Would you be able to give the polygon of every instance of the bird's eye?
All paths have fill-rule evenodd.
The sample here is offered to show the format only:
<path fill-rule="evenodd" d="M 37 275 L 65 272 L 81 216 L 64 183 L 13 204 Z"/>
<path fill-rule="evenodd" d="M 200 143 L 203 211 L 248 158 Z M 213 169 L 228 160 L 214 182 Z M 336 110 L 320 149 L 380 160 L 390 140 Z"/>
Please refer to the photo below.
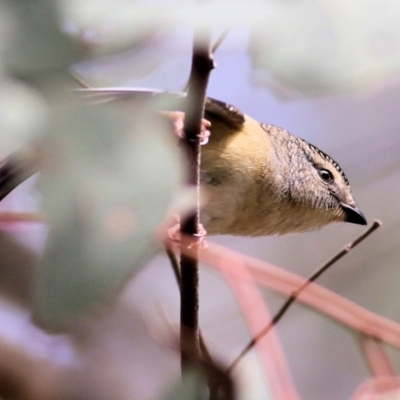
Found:
<path fill-rule="evenodd" d="M 319 169 L 319 175 L 323 181 L 329 183 L 333 181 L 333 177 L 332 173 L 329 170 L 325 169 Z"/>

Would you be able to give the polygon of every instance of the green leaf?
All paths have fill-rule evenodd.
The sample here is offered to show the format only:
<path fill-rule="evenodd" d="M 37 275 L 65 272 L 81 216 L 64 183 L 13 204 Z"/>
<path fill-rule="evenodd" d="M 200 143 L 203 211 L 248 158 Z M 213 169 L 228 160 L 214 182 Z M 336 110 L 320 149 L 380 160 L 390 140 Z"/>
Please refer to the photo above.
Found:
<path fill-rule="evenodd" d="M 171 142 L 172 134 L 162 123 L 157 114 L 151 113 L 139 105 L 129 110 L 129 117 L 110 106 L 99 108 L 87 108 L 79 103 L 55 107 L 53 115 L 54 127 L 45 144 L 45 157 L 39 187 L 43 195 L 43 206 L 50 218 L 50 232 L 37 287 L 37 313 L 40 320 L 54 327 L 61 326 L 70 319 L 93 305 L 115 297 L 122 285 L 132 274 L 156 249 L 155 233 L 156 229 L 165 216 L 171 200 L 182 182 L 182 173 L 177 146 Z"/>
<path fill-rule="evenodd" d="M 195 26 L 198 31 L 224 27 L 236 24 L 248 24 L 259 18 L 265 8 L 264 3 L 259 1 L 231 1 L 223 0 L 208 2 L 191 2 L 178 0 L 157 2 L 127 1 L 116 2 L 112 0 L 68 0 L 63 3 L 63 14 L 66 26 L 70 26 L 69 30 L 77 36 L 81 34 L 84 41 L 87 36 L 90 41 L 90 49 L 93 54 L 102 54 L 129 47 L 146 45 L 146 41 L 155 34 L 164 34 L 172 29 Z M 151 57 L 157 57 L 157 54 L 152 54 Z"/>
<path fill-rule="evenodd" d="M 5 2 L 9 14 L 9 18 L 12 22 L 7 26 L 9 39 L 3 60 L 7 68 L 14 74 L 20 77 L 27 79 L 35 77 L 35 79 L 41 76 L 67 68 L 74 62 L 78 61 L 81 53 L 69 37 L 62 32 L 59 25 L 59 16 L 56 2 L 52 0 L 14 0 Z"/>
<path fill-rule="evenodd" d="M 48 114 L 47 105 L 40 93 L 27 85 L 13 81 L 4 79 L 1 83 L 2 87 L 0 94 L 0 119 L 1 123 L 0 136 L 0 148 L 1 156 L 3 157 L 23 148 L 32 141 L 38 139 L 48 127 Z"/>
<path fill-rule="evenodd" d="M 331 93 L 368 87 L 400 72 L 400 26 L 398 22 L 400 15 L 400 3 L 387 0 L 339 0 L 323 2 L 315 0 L 283 1 L 268 0 L 268 10 L 254 28 L 250 44 L 250 55 L 254 69 L 254 79 L 259 83 L 276 87 L 277 82 L 297 92 L 309 94 Z"/>

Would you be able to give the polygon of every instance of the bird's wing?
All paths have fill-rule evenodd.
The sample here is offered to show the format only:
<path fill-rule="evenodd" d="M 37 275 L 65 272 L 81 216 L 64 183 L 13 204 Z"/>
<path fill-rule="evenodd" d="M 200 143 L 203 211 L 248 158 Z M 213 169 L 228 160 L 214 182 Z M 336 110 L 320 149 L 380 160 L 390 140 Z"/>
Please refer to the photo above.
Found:
<path fill-rule="evenodd" d="M 231 105 L 221 101 L 211 98 L 207 98 L 205 104 L 206 120 L 207 118 L 207 114 L 212 114 L 217 116 L 221 118 L 225 122 L 235 128 L 239 128 L 244 124 L 245 120 L 245 115 L 237 108 Z"/>

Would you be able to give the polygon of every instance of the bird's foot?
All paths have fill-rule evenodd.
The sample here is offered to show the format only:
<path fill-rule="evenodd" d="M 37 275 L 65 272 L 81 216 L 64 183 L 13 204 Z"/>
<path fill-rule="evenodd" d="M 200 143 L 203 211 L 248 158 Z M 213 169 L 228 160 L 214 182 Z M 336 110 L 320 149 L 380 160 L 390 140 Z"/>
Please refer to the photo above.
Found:
<path fill-rule="evenodd" d="M 195 238 L 194 240 L 190 240 L 190 243 L 187 244 L 187 248 L 191 249 L 198 246 L 202 250 L 207 250 L 208 246 L 206 240 L 207 232 L 201 223 L 198 226 L 197 233 L 193 235 Z M 167 232 L 168 236 L 171 241 L 179 246 L 183 245 L 182 244 L 181 239 L 181 228 L 180 223 L 176 223 L 173 227 L 169 228 Z"/>
<path fill-rule="evenodd" d="M 172 112 L 163 112 L 163 114 L 170 119 L 173 125 L 174 132 L 179 138 L 183 139 L 185 136 L 184 129 L 184 125 L 185 113 L 180 111 L 174 111 Z M 211 122 L 203 118 L 201 125 L 201 129 L 199 137 L 201 146 L 208 143 L 211 134 L 210 130 L 209 130 L 211 126 Z"/>

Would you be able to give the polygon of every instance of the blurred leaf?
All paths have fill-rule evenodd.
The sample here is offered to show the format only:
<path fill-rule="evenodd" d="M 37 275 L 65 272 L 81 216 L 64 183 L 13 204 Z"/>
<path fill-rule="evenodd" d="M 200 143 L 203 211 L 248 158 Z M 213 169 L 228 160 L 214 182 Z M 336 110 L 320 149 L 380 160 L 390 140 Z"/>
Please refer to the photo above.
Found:
<path fill-rule="evenodd" d="M 311 94 L 327 93 L 355 89 L 373 84 L 400 72 L 400 3 L 387 0 L 335 0 L 321 2 L 316 0 L 284 1 L 269 0 L 268 12 L 263 15 L 262 22 L 255 27 L 250 44 L 250 54 L 255 71 L 253 76 L 257 82 L 271 84 L 271 76 L 282 84 L 301 92 Z"/>
<path fill-rule="evenodd" d="M 143 12 L 136 1 L 112 1 L 108 0 L 94 1 L 61 1 L 63 12 L 63 26 L 65 31 L 84 46 L 91 56 L 95 56 L 113 53 L 130 48 L 138 47 L 136 50 L 140 51 L 158 30 L 163 27 L 157 24 L 159 18 L 154 18 L 156 13 L 153 8 L 150 19 L 148 19 L 147 12 Z"/>
<path fill-rule="evenodd" d="M 73 35 L 86 43 L 94 54 L 103 54 L 134 46 L 145 45 L 147 40 L 155 34 L 171 29 L 184 26 L 192 27 L 196 26 L 199 30 L 235 24 L 241 25 L 251 23 L 258 19 L 265 6 L 263 2 L 255 0 L 246 2 L 240 1 L 228 1 L 224 0 L 208 2 L 182 1 L 178 0 L 170 1 L 128 1 L 121 0 L 117 1 L 107 0 L 63 0 L 65 29 Z"/>
<path fill-rule="evenodd" d="M 14 74 L 25 78 L 34 75 L 36 79 L 40 74 L 59 71 L 66 68 L 79 59 L 80 55 L 77 49 L 69 38 L 60 31 L 58 18 L 59 16 L 55 1 L 49 0 L 33 0 L 29 1 L 23 0 L 9 0 L 4 3 L 9 6 L 11 23 L 9 25 L 9 42 L 3 60 L 10 71 Z"/>
<path fill-rule="evenodd" d="M 39 185 L 43 196 L 43 205 L 50 218 L 51 226 L 48 242 L 39 279 L 37 311 L 41 320 L 54 326 L 61 325 L 76 314 L 88 308 L 91 304 L 114 296 L 123 283 L 144 260 L 155 251 L 155 230 L 164 218 L 171 199 L 181 182 L 182 175 L 180 167 L 178 149 L 171 141 L 172 133 L 162 124 L 157 115 L 138 105 L 129 110 L 129 117 L 110 106 L 93 109 L 79 103 L 55 107 L 54 113 L 54 128 L 46 143 L 44 166 Z"/>
<path fill-rule="evenodd" d="M 25 85 L 16 82 L 4 81 L 0 93 L 0 154 L 1 158 L 22 148 L 28 143 L 42 135 L 48 127 L 48 114 L 47 105 L 40 93 Z"/>
<path fill-rule="evenodd" d="M 171 55 L 173 51 L 171 37 L 167 32 L 158 32 L 149 39 L 142 42 L 140 46 L 131 46 L 128 50 L 112 55 L 101 56 L 96 58 L 91 58 L 75 64 L 73 67 L 78 76 L 87 77 L 93 86 L 101 86 L 109 84 L 114 85 L 118 82 L 122 85 L 144 77 L 158 70 L 165 63 L 171 60 Z M 164 72 L 162 81 L 158 86 L 162 87 L 166 84 Z M 190 60 L 190 49 L 185 51 L 188 56 L 188 63 Z M 99 52 L 96 44 L 94 50 L 95 56 Z M 93 55 L 92 51 L 89 55 Z"/>
<path fill-rule="evenodd" d="M 200 400 L 208 398 L 205 396 L 206 390 L 205 383 L 203 374 L 198 370 L 194 370 L 186 373 L 181 383 L 176 386 L 168 396 L 162 398 L 162 400 Z"/>

